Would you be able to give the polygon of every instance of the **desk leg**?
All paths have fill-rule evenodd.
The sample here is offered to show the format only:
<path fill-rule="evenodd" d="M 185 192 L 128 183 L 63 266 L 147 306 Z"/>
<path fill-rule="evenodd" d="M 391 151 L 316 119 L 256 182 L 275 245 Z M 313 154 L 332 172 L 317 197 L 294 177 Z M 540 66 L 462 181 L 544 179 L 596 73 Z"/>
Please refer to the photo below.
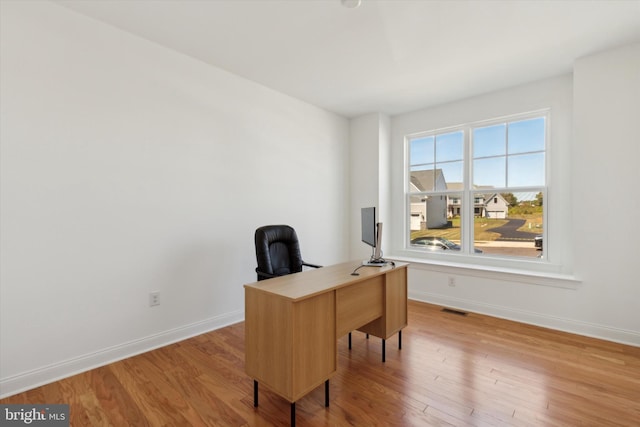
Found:
<path fill-rule="evenodd" d="M 349 332 L 348 337 L 348 348 L 351 349 L 352 349 L 352 334 L 353 333 Z"/>
<path fill-rule="evenodd" d="M 257 380 L 254 380 L 254 407 L 257 407 L 258 405 L 258 384 Z"/>
<path fill-rule="evenodd" d="M 295 423 L 296 419 L 295 414 L 296 410 L 295 409 L 295 402 L 292 402 L 291 405 L 291 421 L 290 423 L 291 427 L 295 427 Z"/>
<path fill-rule="evenodd" d="M 386 348 L 385 344 L 386 342 L 383 338 L 382 340 L 382 362 L 384 363 L 386 360 Z M 398 349 L 401 350 L 402 348 L 402 330 L 398 331 Z"/>
<path fill-rule="evenodd" d="M 326 380 L 325 383 L 325 407 L 328 407 L 329 405 L 329 380 Z"/>

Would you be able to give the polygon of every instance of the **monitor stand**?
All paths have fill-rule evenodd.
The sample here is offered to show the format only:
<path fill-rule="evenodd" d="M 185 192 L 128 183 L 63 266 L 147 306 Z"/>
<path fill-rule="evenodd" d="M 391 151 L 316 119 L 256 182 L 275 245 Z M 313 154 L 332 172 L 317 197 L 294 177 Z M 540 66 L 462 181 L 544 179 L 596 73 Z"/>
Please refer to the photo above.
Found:
<path fill-rule="evenodd" d="M 386 260 L 382 259 L 373 260 L 369 259 L 371 260 L 364 260 L 361 265 L 368 266 L 381 267 L 387 265 L 388 263 Z"/>

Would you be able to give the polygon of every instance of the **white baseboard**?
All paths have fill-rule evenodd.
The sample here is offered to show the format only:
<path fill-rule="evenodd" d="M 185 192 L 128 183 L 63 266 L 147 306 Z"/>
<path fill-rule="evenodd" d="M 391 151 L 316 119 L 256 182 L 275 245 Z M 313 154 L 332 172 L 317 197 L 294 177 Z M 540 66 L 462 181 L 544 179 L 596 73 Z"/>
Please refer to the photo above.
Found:
<path fill-rule="evenodd" d="M 0 399 L 83 372 L 121 360 L 195 336 L 233 324 L 244 320 L 244 311 L 236 311 L 181 327 L 165 331 L 136 340 L 110 347 L 93 353 L 87 354 L 54 364 L 9 377 L 0 379 Z"/>
<path fill-rule="evenodd" d="M 558 317 L 506 307 L 487 304 L 448 296 L 422 292 L 409 292 L 409 299 L 472 312 L 552 329 L 624 344 L 633 346 L 640 347 L 640 334 L 634 331 L 619 329 Z"/>

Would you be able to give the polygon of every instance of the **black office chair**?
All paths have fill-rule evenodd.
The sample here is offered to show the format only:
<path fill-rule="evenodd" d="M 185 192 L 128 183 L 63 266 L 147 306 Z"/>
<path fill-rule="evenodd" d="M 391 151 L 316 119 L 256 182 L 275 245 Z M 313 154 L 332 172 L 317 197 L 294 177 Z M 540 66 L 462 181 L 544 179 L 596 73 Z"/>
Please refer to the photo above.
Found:
<path fill-rule="evenodd" d="M 258 281 L 294 273 L 301 272 L 304 266 L 316 268 L 320 268 L 321 266 L 304 262 L 301 256 L 299 242 L 295 230 L 291 227 L 287 225 L 269 225 L 258 228 L 255 232 L 255 245 L 257 262 L 258 266 L 256 270 Z"/>

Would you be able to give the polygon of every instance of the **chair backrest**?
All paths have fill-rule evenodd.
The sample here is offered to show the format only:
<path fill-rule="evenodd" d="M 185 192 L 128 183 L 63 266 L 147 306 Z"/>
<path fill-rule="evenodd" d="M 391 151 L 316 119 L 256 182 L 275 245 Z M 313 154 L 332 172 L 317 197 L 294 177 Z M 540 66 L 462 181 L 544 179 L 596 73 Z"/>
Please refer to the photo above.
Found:
<path fill-rule="evenodd" d="M 291 227 L 287 225 L 269 225 L 258 228 L 255 233 L 255 241 L 256 255 L 258 267 L 256 270 L 262 272 L 273 275 L 280 276 L 302 271 L 302 267 L 303 261 L 301 256 L 299 243 L 295 230 Z M 258 280 L 262 279 L 258 276 Z"/>

